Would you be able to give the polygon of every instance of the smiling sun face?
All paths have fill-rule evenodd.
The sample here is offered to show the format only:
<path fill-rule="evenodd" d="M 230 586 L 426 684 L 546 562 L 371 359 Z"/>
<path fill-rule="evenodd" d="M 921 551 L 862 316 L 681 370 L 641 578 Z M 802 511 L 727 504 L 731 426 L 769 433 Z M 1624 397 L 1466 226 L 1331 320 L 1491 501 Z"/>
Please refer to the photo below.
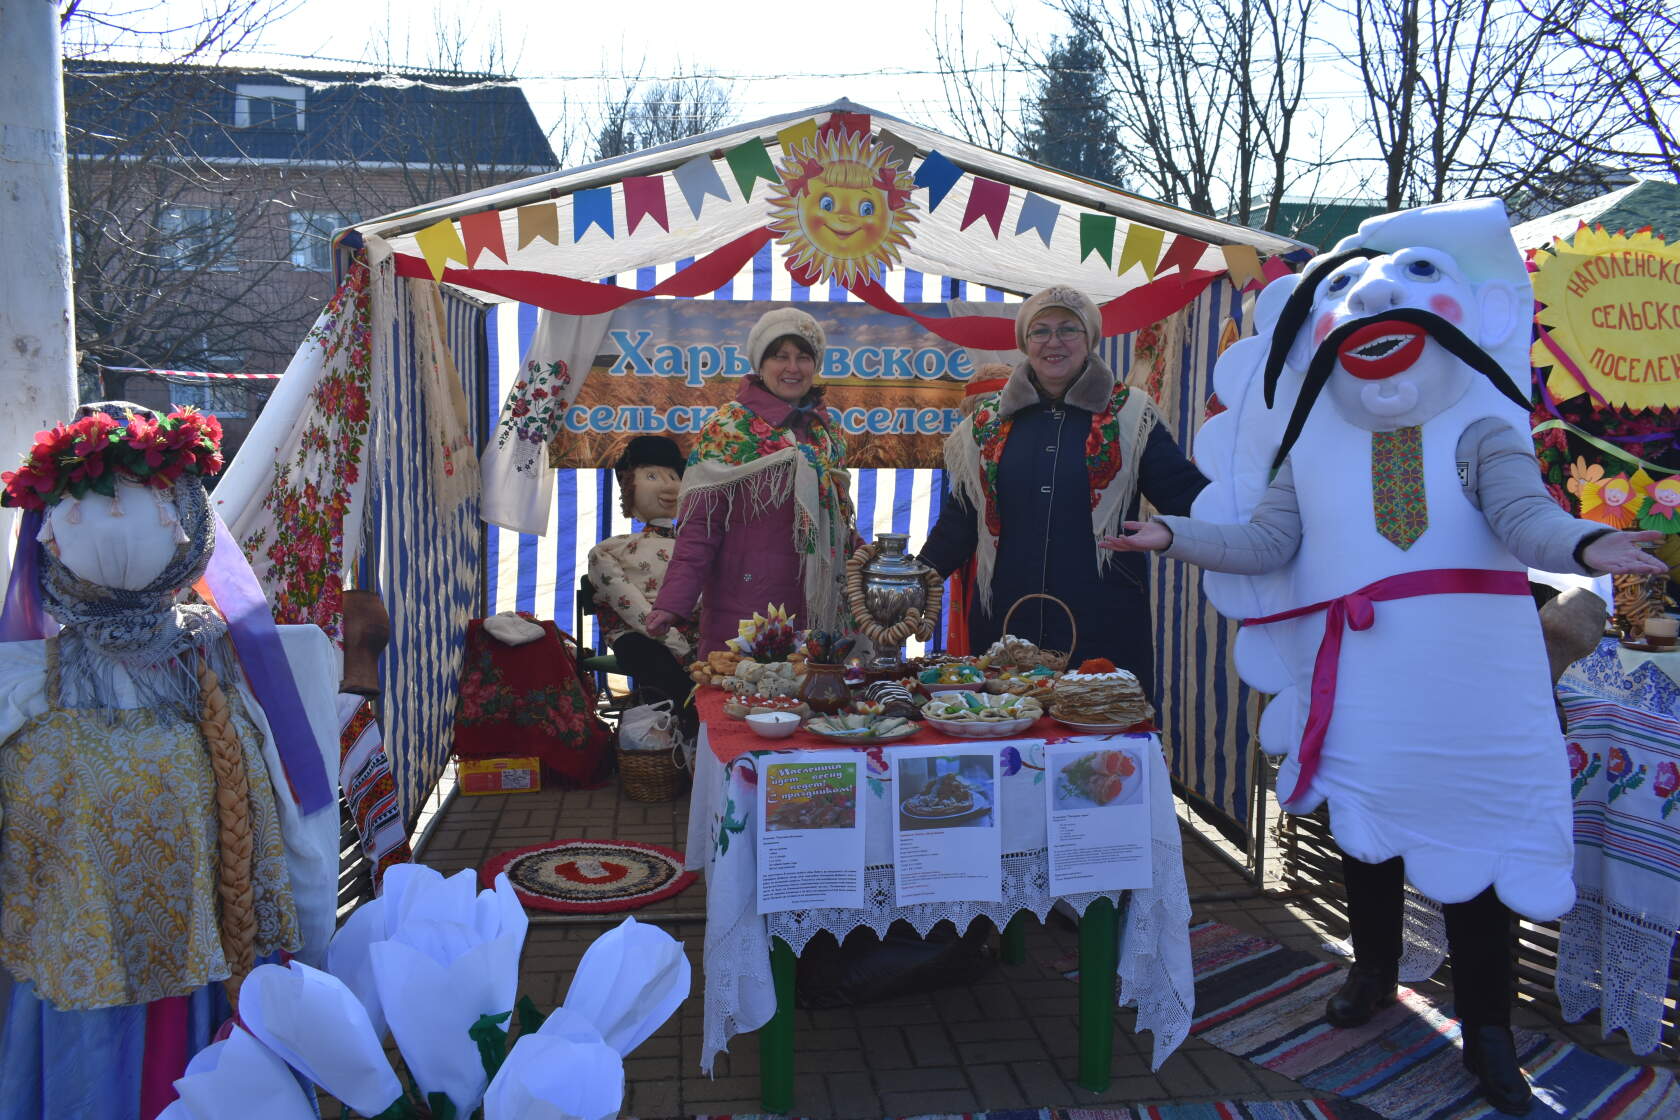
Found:
<path fill-rule="evenodd" d="M 847 284 L 897 263 L 900 251 L 908 242 L 909 226 L 916 221 L 911 200 L 912 178 L 867 136 L 841 130 L 804 142 L 788 153 L 780 170 L 783 185 L 771 193 L 772 226 L 787 249 L 788 266 L 797 281 L 809 285 L 828 278 Z"/>

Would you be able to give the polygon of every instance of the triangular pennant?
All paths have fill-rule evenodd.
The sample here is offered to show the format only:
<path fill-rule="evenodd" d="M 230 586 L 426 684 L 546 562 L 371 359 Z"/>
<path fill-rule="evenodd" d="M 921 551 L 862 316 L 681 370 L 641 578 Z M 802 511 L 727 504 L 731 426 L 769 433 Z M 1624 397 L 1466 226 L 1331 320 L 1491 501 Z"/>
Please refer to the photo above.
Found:
<path fill-rule="evenodd" d="M 456 260 L 464 265 L 468 263 L 465 247 L 452 220 L 445 219 L 416 232 L 414 236 L 434 280 L 441 280 L 448 260 Z"/>
<path fill-rule="evenodd" d="M 776 184 L 781 181 L 774 168 L 767 150 L 761 139 L 754 138 L 725 153 L 725 159 L 731 169 L 743 198 L 750 200 L 755 183 L 759 178 Z"/>
<path fill-rule="evenodd" d="M 1292 270 L 1286 261 L 1277 256 L 1270 256 L 1262 263 L 1262 273 L 1267 284 L 1286 275 L 1292 274 Z"/>
<path fill-rule="evenodd" d="M 1172 244 L 1160 261 L 1156 273 L 1157 277 L 1176 269 L 1187 272 L 1197 268 L 1202 256 L 1208 247 L 1209 243 L 1181 234 L 1176 236 Z"/>
<path fill-rule="evenodd" d="M 1147 277 L 1153 279 L 1164 239 L 1164 232 L 1158 229 L 1133 223 L 1129 225 L 1125 243 L 1116 270 L 1117 274 L 1124 274 L 1133 263 L 1141 264 Z"/>
<path fill-rule="evenodd" d="M 573 228 L 574 242 L 579 241 L 591 225 L 598 226 L 609 239 L 615 237 L 612 207 L 612 194 L 610 186 L 578 191 L 571 195 L 573 207 Z"/>
<path fill-rule="evenodd" d="M 508 263 L 500 211 L 491 210 L 463 216 L 460 220 L 460 228 L 465 247 L 468 267 L 474 267 L 480 254 L 486 251 L 490 252 L 504 263 Z"/>
<path fill-rule="evenodd" d="M 1029 230 L 1036 230 L 1046 248 L 1050 245 L 1053 231 L 1059 217 L 1060 205 L 1035 194 L 1029 192 L 1025 194 L 1015 230 L 1017 236 Z"/>
<path fill-rule="evenodd" d="M 1080 217 L 1080 262 L 1084 261 L 1095 250 L 1107 264 L 1112 267 L 1112 250 L 1116 233 L 1117 219 L 1114 215 L 1083 213 Z"/>
<path fill-rule="evenodd" d="M 728 201 L 728 195 L 715 163 L 710 155 L 701 155 L 675 168 L 671 173 L 678 185 L 694 217 L 699 218 L 706 196 L 713 196 Z"/>
<path fill-rule="evenodd" d="M 958 230 L 963 230 L 983 216 L 989 225 L 995 238 L 999 235 L 1000 228 L 1009 197 L 1009 188 L 1005 184 L 976 176 L 972 182 L 967 206 Z"/>
<path fill-rule="evenodd" d="M 819 130 L 819 135 L 826 136 L 843 130 L 855 136 L 869 134 L 871 126 L 871 114 L 863 113 L 833 112 Z"/>
<path fill-rule="evenodd" d="M 918 152 L 914 145 L 884 129 L 875 135 L 875 144 L 877 148 L 886 151 L 887 162 L 896 164 L 901 168 L 907 171 Z"/>
<path fill-rule="evenodd" d="M 517 212 L 518 222 L 518 248 L 522 250 L 534 241 L 541 239 L 558 246 L 558 217 L 556 204 L 552 202 L 543 202 L 520 207 Z"/>
<path fill-rule="evenodd" d="M 1237 244 L 1222 246 L 1221 250 L 1232 282 L 1239 290 L 1246 290 L 1250 284 L 1263 280 L 1258 253 L 1253 246 Z"/>
<path fill-rule="evenodd" d="M 784 159 L 797 148 L 808 141 L 814 140 L 818 134 L 817 121 L 813 118 L 788 127 L 777 133 L 777 140 Z"/>
<path fill-rule="evenodd" d="M 964 173 L 961 168 L 937 151 L 930 151 L 915 172 L 913 184 L 917 187 L 926 187 L 929 192 L 929 212 L 935 211 L 951 189 Z"/>
<path fill-rule="evenodd" d="M 670 229 L 663 176 L 657 176 L 627 177 L 622 181 L 625 202 L 626 220 L 629 234 L 633 235 L 644 217 L 650 217 L 668 233 Z"/>

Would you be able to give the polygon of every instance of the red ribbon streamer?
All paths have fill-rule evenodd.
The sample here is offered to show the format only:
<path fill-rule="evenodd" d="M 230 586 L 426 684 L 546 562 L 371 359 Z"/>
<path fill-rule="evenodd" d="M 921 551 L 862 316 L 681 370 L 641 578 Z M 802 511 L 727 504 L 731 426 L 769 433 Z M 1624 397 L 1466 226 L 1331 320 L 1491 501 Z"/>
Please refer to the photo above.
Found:
<path fill-rule="evenodd" d="M 1339 662 L 1343 633 L 1348 628 L 1363 632 L 1374 624 L 1374 603 L 1433 594 L 1481 594 L 1528 595 L 1528 582 L 1524 572 L 1474 569 L 1438 569 L 1403 573 L 1382 579 L 1341 597 L 1262 617 L 1246 619 L 1242 625 L 1260 625 L 1301 617 L 1322 610 L 1326 611 L 1325 633 L 1315 659 L 1308 716 L 1297 757 L 1299 772 L 1293 791 L 1282 801 L 1290 809 L 1305 796 L 1317 770 L 1336 695 Z"/>

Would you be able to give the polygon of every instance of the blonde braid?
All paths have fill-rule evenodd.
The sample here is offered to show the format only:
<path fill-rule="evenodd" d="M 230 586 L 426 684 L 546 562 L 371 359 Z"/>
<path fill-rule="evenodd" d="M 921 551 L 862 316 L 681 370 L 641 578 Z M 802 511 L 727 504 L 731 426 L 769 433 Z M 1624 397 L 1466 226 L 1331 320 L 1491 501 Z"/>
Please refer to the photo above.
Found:
<path fill-rule="evenodd" d="M 229 999 L 236 1009 L 240 984 L 254 966 L 256 923 L 251 872 L 254 848 L 250 815 L 249 788 L 242 746 L 233 726 L 228 698 L 215 672 L 201 659 L 197 667 L 202 705 L 200 728 L 210 756 L 215 777 L 219 836 L 218 891 L 221 903 L 221 940 L 231 975 L 225 985 Z"/>

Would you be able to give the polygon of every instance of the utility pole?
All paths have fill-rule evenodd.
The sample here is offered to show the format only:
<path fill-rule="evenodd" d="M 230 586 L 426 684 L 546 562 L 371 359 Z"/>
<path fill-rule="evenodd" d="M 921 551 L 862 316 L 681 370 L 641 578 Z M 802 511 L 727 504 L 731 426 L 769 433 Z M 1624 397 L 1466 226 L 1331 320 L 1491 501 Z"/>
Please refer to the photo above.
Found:
<path fill-rule="evenodd" d="M 36 431 L 67 419 L 77 400 L 59 11 L 55 0 L 0 0 L 0 251 L 5 254 L 0 266 L 0 465 L 11 470 L 28 450 Z M 14 510 L 0 513 L 0 577 L 9 575 L 17 517 Z"/>

